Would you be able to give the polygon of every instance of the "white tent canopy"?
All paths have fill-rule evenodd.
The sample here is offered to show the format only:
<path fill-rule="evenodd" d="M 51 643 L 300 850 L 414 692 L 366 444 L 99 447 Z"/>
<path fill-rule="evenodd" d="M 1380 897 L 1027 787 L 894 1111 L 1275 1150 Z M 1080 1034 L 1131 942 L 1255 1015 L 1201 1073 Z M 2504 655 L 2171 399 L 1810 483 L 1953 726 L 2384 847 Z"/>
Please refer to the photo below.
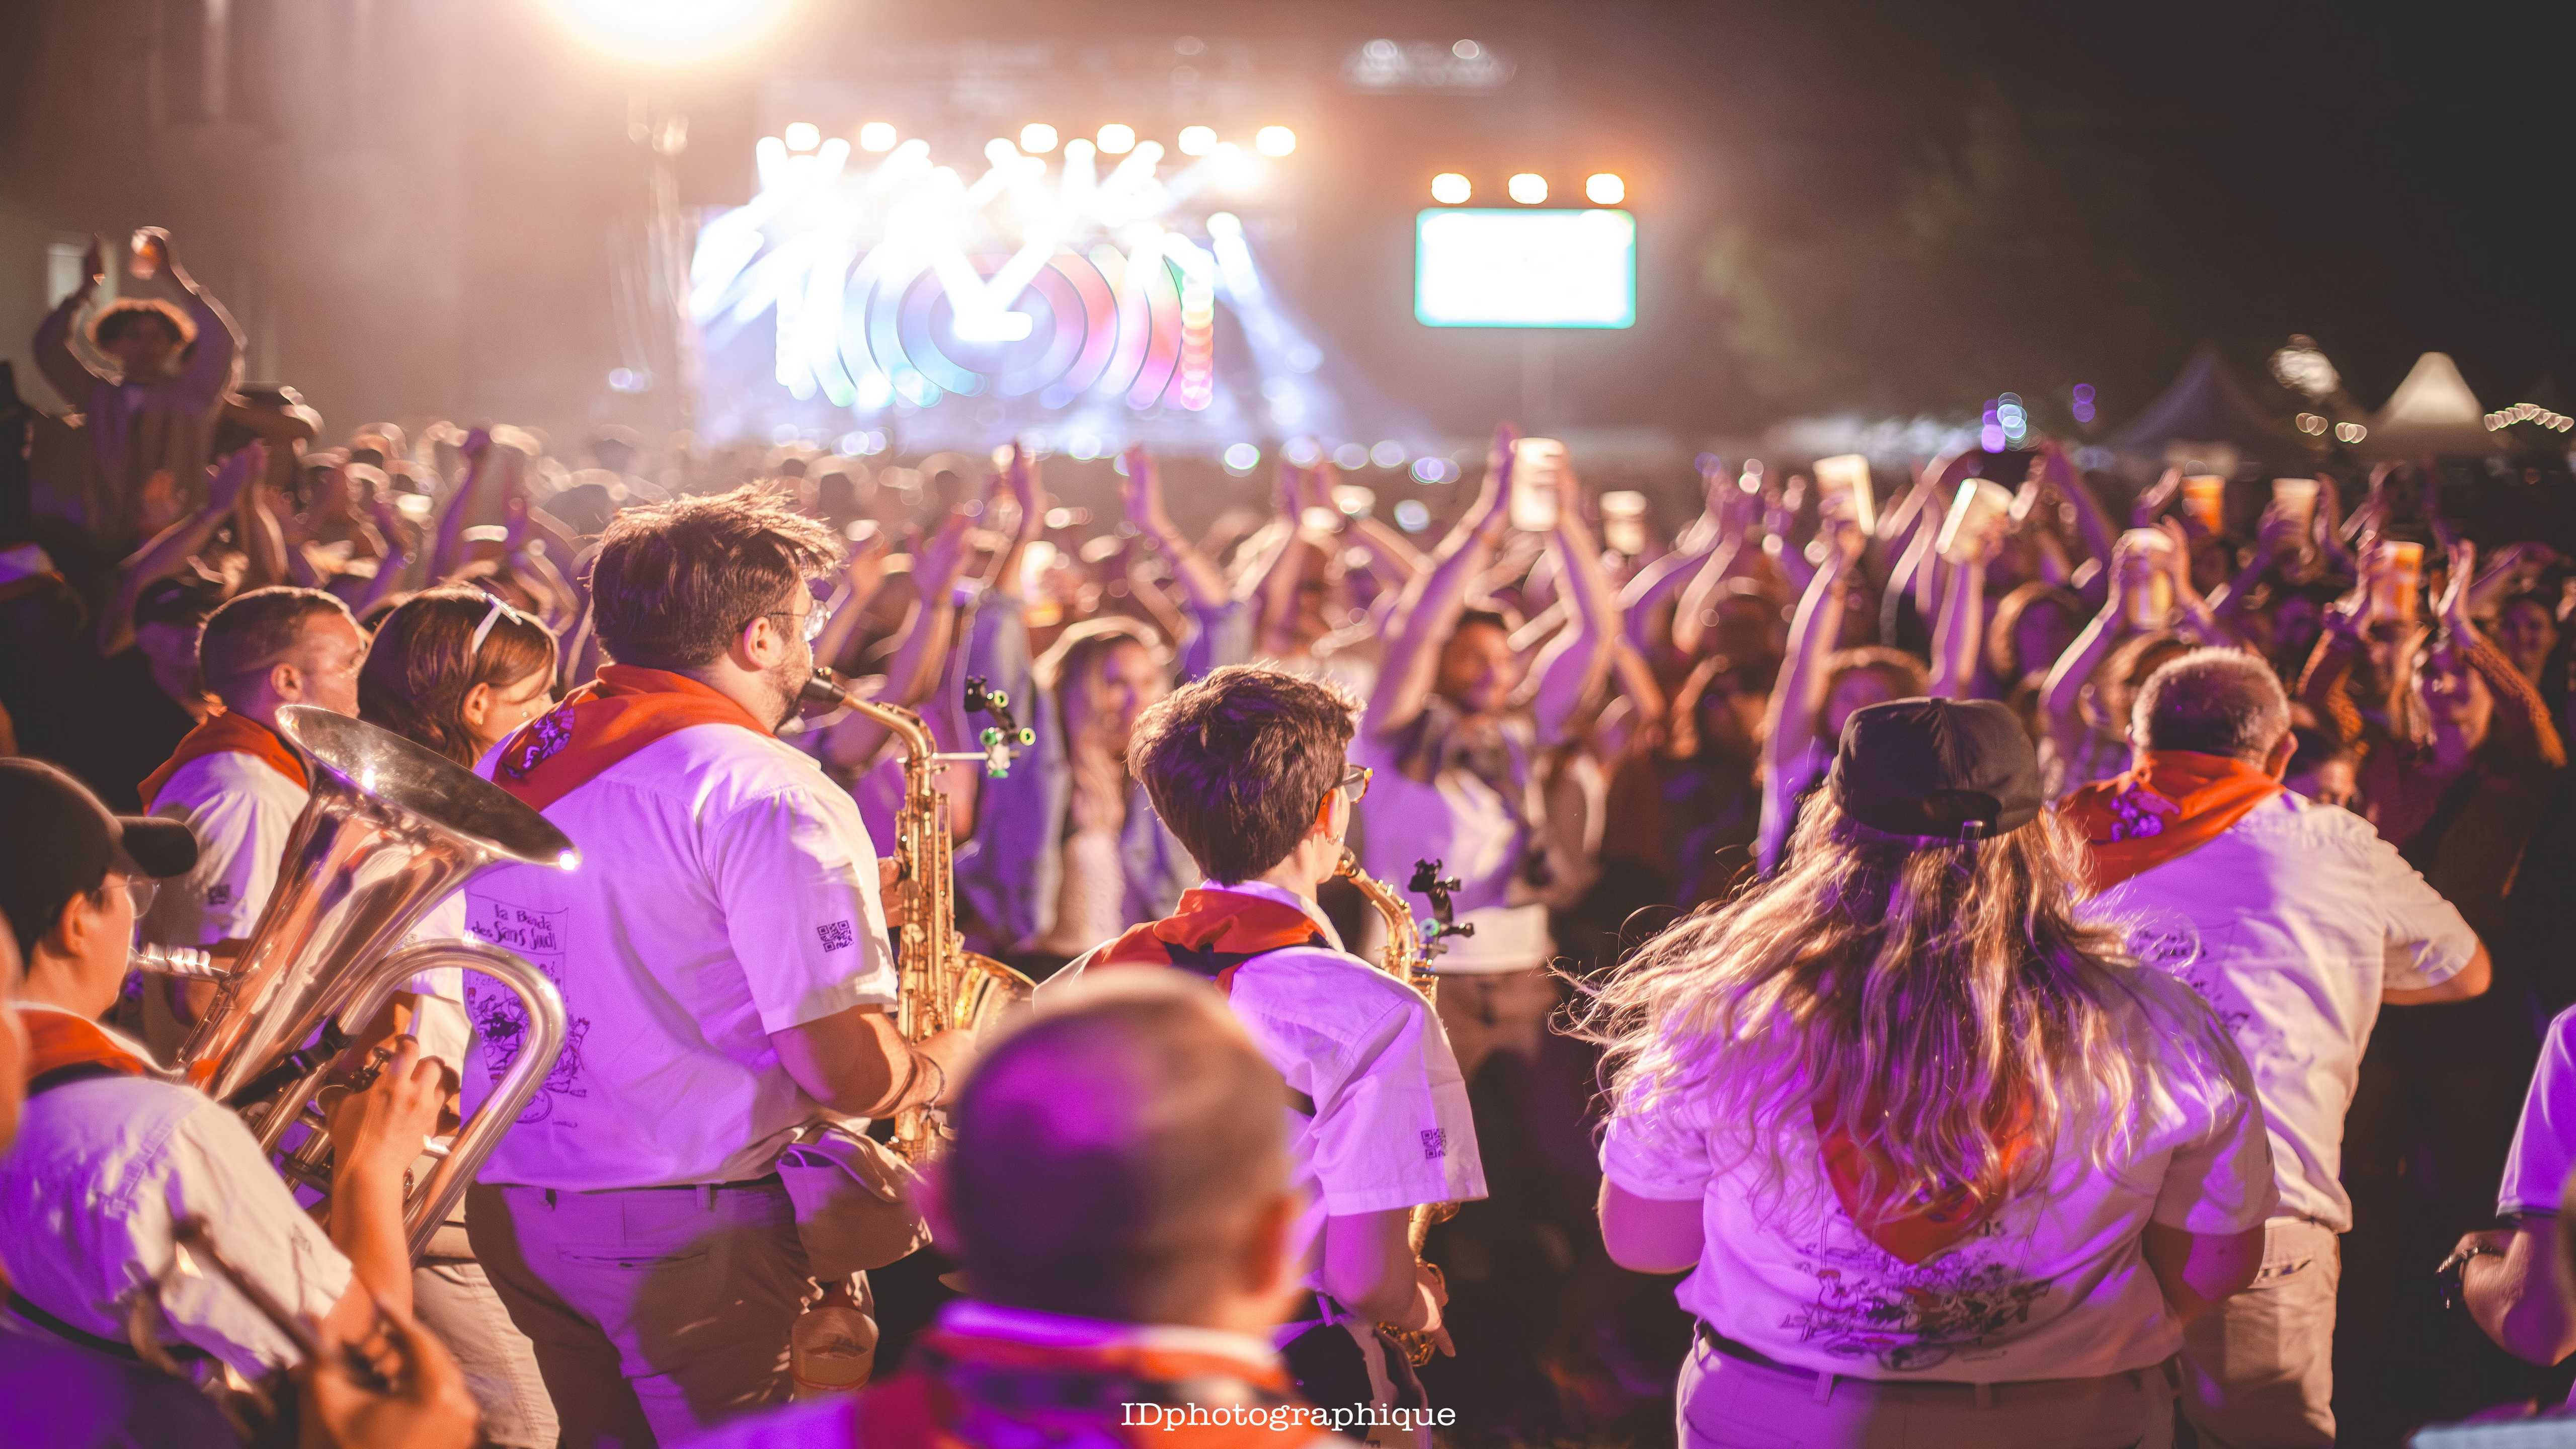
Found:
<path fill-rule="evenodd" d="M 2504 450 L 2485 424 L 2485 411 L 2448 354 L 2428 351 L 2421 356 L 2372 423 L 2362 451 L 2371 456 L 2401 458 L 2425 456 L 2487 456 Z"/>

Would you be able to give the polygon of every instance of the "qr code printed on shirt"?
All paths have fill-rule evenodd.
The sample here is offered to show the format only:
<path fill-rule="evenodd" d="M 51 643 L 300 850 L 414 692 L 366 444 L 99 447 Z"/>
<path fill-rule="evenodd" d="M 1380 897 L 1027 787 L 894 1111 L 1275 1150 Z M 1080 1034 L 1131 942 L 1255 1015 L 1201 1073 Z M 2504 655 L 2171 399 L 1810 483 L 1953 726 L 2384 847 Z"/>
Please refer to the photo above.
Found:
<path fill-rule="evenodd" d="M 825 952 L 832 952 L 849 948 L 854 942 L 853 924 L 846 920 L 817 926 L 817 933 Z"/>
<path fill-rule="evenodd" d="M 1447 1145 L 1445 1129 L 1434 1128 L 1421 1131 L 1420 1137 L 1425 1161 L 1435 1161 L 1445 1159 Z"/>

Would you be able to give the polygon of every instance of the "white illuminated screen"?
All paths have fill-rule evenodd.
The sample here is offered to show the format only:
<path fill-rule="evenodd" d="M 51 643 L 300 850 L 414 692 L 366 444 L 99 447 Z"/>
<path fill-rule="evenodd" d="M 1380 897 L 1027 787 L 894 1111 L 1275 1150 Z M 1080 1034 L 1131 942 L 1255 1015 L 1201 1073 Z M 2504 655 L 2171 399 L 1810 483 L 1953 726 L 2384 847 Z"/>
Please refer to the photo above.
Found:
<path fill-rule="evenodd" d="M 1417 215 L 1416 314 L 1422 324 L 1436 327 L 1629 328 L 1635 321 L 1635 220 L 1630 212 L 1612 209 L 1434 208 Z"/>

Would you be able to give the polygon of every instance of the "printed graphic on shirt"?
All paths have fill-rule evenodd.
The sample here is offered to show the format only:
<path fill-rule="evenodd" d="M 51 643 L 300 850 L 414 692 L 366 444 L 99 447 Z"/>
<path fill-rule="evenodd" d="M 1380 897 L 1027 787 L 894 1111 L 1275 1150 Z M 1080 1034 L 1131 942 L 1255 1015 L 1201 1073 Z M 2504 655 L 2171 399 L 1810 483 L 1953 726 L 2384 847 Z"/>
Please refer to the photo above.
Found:
<path fill-rule="evenodd" d="M 561 992 L 563 978 L 562 911 L 538 910 L 496 900 L 469 897 L 468 935 L 511 951 L 536 965 Z M 517 994 L 478 972 L 465 975 L 467 1013 L 483 1042 L 488 1071 L 496 1083 L 526 1046 L 529 1022 Z M 568 1013 L 564 1045 L 552 1069 L 517 1121 L 523 1125 L 547 1122 L 566 1128 L 581 1125 L 563 1112 L 588 1094 L 581 1082 L 582 1052 L 591 1021 Z"/>
<path fill-rule="evenodd" d="M 1448 1149 L 1446 1133 L 1444 1128 L 1422 1129 L 1420 1136 L 1424 1160 L 1436 1161 L 1445 1159 Z"/>
<path fill-rule="evenodd" d="M 816 929 L 825 953 L 841 951 L 852 947 L 855 939 L 853 922 L 846 920 L 819 925 Z"/>
<path fill-rule="evenodd" d="M 206 894 L 207 905 L 212 908 L 227 908 L 233 903 L 234 889 L 229 882 L 219 882 L 211 885 Z"/>
<path fill-rule="evenodd" d="M 1823 1350 L 1846 1359 L 1867 1360 L 1883 1371 L 1922 1371 L 1986 1345 L 1999 1333 L 2029 1321 L 2033 1305 L 2050 1292 L 2054 1279 L 2029 1277 L 2005 1257 L 1984 1257 L 1970 1246 L 1912 1266 L 1864 1241 L 1818 1246 L 1800 1264 L 1817 1282 L 1816 1298 L 1783 1324 Z M 2000 1230 L 1990 1222 L 1980 1236 L 1992 1239 Z"/>
<path fill-rule="evenodd" d="M 2228 991 L 2215 963 L 2219 956 L 2210 947 L 2224 944 L 2225 930 L 2219 943 L 2207 941 L 2189 919 L 2174 912 L 2155 912 L 2131 924 L 2126 943 L 2129 953 L 2142 964 L 2182 980 L 2202 998 L 2232 1034 L 2239 1034 L 2254 1018 L 2250 1011 L 2241 1008 L 2232 992 Z"/>

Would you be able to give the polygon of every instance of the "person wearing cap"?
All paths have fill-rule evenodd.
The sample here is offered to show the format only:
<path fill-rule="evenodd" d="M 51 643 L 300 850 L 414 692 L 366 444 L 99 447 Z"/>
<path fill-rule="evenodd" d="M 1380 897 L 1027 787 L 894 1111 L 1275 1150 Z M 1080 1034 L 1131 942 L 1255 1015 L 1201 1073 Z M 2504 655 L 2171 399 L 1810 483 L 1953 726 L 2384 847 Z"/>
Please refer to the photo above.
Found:
<path fill-rule="evenodd" d="M 297 1346 L 237 1293 L 204 1277 L 181 1275 L 154 1289 L 174 1263 L 173 1225 L 184 1216 L 206 1217 L 225 1256 L 285 1305 L 345 1336 L 364 1333 L 377 1300 L 409 1313 L 412 1281 L 402 1213 L 404 1173 L 435 1124 L 444 1097 L 437 1068 L 405 1037 L 371 1086 L 346 1094 L 333 1114 L 333 1179 L 327 1229 L 305 1213 L 238 1116 L 193 1087 L 163 1078 L 138 1045 L 99 1024 L 125 979 L 136 913 L 157 883 L 187 875 L 199 851 L 184 823 L 114 815 L 73 778 L 42 762 L 0 759 L 0 900 L 26 971 L 14 1012 L 30 1043 L 26 1104 L 15 1146 L 0 1162 L 0 1259 L 9 1269 L 8 1311 L 24 1325 L 110 1357 L 125 1343 L 131 1294 L 154 1294 L 163 1344 L 214 1359 L 252 1377 L 299 1361 Z"/>
<path fill-rule="evenodd" d="M 2282 1208 L 2267 1225 L 2259 1282 L 2189 1326 L 2184 1337 L 2182 1409 L 2206 1445 L 2325 1446 L 2335 1442 L 2333 1355 L 2340 1262 L 2337 1235 L 2356 1230 L 2354 1203 L 2341 1180 L 2346 1119 L 2380 1007 L 2466 1000 L 2488 990 L 2489 953 L 2457 909 L 2359 815 L 2293 795 L 2280 782 L 2294 750 L 2287 696 L 2266 662 L 2238 649 L 2199 649 L 2158 668 L 2136 697 L 2130 729 L 2135 752 L 2129 772 L 2075 791 L 2057 808 L 2084 843 L 2091 898 L 2083 914 L 2123 932 L 2133 956 L 2188 983 L 2220 1013 L 2252 1066 L 2271 1141 Z M 2369 1226 L 2393 1234 L 2394 1212 Z M 2542 1206 L 2555 1211 L 2555 1181 Z"/>
<path fill-rule="evenodd" d="M 2065 825 L 2044 811 L 2034 748 L 2001 703 L 1909 699 L 1859 709 L 1847 723 L 1823 792 L 1801 819 L 1783 872 L 1657 936 L 1600 988 L 1581 1030 L 1608 1050 L 1601 1228 L 1613 1259 L 1640 1272 L 1688 1272 L 1676 1297 L 1700 1322 L 1678 1389 L 1680 1438 L 1692 1445 L 1735 1443 L 1741 1425 L 1803 1445 L 2121 1446 L 2170 1443 L 2182 1324 L 2253 1280 L 2277 1197 L 2263 1118 L 2247 1063 L 2209 1008 L 2179 981 L 2126 959 L 2117 936 L 2077 915 L 2080 857 Z"/>
<path fill-rule="evenodd" d="M 194 867 L 158 895 L 142 925 L 144 941 L 209 950 L 220 957 L 237 953 L 252 933 L 276 882 L 285 845 L 309 797 L 310 779 L 302 754 L 277 730 L 278 711 L 287 704 L 306 704 L 353 716 L 358 712 L 357 679 L 369 642 L 341 600 L 318 590 L 278 587 L 244 592 L 211 613 L 196 644 L 200 673 L 222 706 L 183 738 L 166 762 L 143 780 L 138 793 L 143 810 L 193 829 L 201 849 Z M 176 983 L 144 994 L 144 1036 L 166 1060 L 212 995 L 204 985 Z"/>

